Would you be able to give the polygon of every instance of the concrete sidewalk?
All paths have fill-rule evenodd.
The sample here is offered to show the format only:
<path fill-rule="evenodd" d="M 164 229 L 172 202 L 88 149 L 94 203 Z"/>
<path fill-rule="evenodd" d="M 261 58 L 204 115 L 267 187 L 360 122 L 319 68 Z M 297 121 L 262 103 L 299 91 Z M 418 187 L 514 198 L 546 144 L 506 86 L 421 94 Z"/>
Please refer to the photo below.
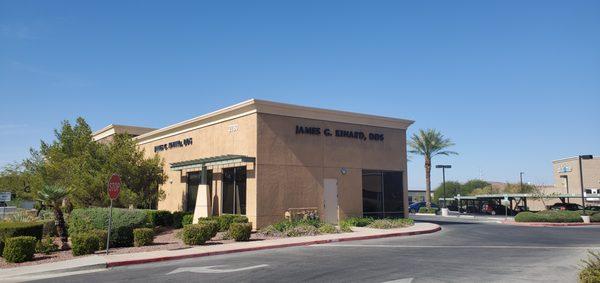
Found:
<path fill-rule="evenodd" d="M 17 282 L 19 277 L 25 277 L 38 274 L 57 273 L 63 273 L 80 271 L 154 262 L 234 253 L 241 252 L 309 245 L 348 241 L 416 235 L 436 232 L 441 230 L 441 226 L 430 223 L 416 223 L 412 227 L 394 229 L 378 229 L 354 227 L 352 233 L 331 234 L 314 236 L 297 237 L 268 240 L 243 242 L 237 242 L 229 244 L 217 245 L 198 246 L 177 250 L 165 250 L 127 254 L 101 255 L 100 254 L 82 257 L 71 260 L 37 265 L 5 269 L 0 269 L 0 281 L 8 280 Z"/>

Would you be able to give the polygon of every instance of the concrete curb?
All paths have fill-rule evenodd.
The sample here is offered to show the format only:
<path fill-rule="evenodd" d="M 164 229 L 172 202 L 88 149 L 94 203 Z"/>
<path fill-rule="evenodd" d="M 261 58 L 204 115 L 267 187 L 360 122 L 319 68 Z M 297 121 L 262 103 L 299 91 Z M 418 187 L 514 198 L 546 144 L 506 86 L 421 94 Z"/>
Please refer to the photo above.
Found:
<path fill-rule="evenodd" d="M 441 227 L 437 225 L 437 227 L 427 230 L 407 232 L 401 232 L 385 234 L 375 235 L 361 236 L 342 238 L 310 241 L 286 244 L 246 248 L 242 248 L 224 251 L 208 252 L 204 252 L 200 253 L 174 256 L 168 256 L 134 260 L 130 260 L 107 262 L 106 266 L 107 268 L 114 267 L 141 264 L 173 260 L 177 260 L 200 257 L 237 253 L 243 252 L 263 250 L 284 248 L 298 246 L 304 246 L 330 243 L 373 239 L 395 237 L 410 236 L 433 233 L 440 231 Z"/>
<path fill-rule="evenodd" d="M 517 226 L 530 227 L 567 227 L 586 226 L 600 226 L 600 223 L 560 223 L 538 222 L 507 222 L 503 221 L 502 224 Z"/>

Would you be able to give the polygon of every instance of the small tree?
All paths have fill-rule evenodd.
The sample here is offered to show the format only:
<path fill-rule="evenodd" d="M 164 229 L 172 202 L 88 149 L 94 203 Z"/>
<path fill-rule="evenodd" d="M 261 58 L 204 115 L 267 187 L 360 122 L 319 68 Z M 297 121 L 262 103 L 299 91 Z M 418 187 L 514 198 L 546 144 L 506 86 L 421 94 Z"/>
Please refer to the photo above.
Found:
<path fill-rule="evenodd" d="M 65 222 L 63 213 L 61 208 L 63 199 L 69 195 L 69 190 L 59 186 L 55 186 L 45 185 L 38 193 L 38 200 L 48 207 L 51 207 L 53 210 L 58 234 L 61 240 L 61 249 L 65 249 L 68 248 L 68 239 L 67 235 Z"/>

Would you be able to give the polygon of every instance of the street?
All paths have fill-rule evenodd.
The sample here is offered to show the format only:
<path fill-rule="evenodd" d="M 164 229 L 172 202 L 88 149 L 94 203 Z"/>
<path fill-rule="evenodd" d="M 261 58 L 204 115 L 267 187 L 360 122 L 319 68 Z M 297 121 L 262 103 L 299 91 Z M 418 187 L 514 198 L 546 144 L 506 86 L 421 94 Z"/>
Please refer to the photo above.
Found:
<path fill-rule="evenodd" d="M 522 227 L 473 221 L 450 220 L 437 223 L 442 225 L 442 231 L 432 234 L 417 236 L 348 242 L 242 253 L 109 269 L 102 271 L 44 279 L 36 282 L 244 282 L 460 282 L 500 282 L 575 282 L 580 258 L 585 258 L 587 249 L 600 247 L 600 227 L 580 227 L 558 228 Z"/>

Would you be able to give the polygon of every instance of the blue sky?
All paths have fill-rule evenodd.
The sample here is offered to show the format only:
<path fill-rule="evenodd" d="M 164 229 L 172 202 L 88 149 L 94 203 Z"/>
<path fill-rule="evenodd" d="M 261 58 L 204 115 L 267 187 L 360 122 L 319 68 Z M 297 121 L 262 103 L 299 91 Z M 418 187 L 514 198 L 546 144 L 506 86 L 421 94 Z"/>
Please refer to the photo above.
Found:
<path fill-rule="evenodd" d="M 525 172 L 526 182 L 552 183 L 551 160 L 583 153 L 600 154 L 600 1 L 193 1 L 0 1 L 0 165 L 26 158 L 29 147 L 38 147 L 40 139 L 49 140 L 61 120 L 84 116 L 95 130 L 111 123 L 163 127 L 252 97 L 290 103 L 382 115 L 416 120 L 409 133 L 421 128 L 436 128 L 455 141 L 460 156 L 434 159 L 434 164 L 452 163 L 447 179 L 463 181 L 475 177 L 498 181 L 517 181 L 520 170 Z M 414 156 L 409 164 L 409 188 L 424 188 L 423 159 Z M 433 185 L 441 181 L 441 172 L 433 171 Z"/>

